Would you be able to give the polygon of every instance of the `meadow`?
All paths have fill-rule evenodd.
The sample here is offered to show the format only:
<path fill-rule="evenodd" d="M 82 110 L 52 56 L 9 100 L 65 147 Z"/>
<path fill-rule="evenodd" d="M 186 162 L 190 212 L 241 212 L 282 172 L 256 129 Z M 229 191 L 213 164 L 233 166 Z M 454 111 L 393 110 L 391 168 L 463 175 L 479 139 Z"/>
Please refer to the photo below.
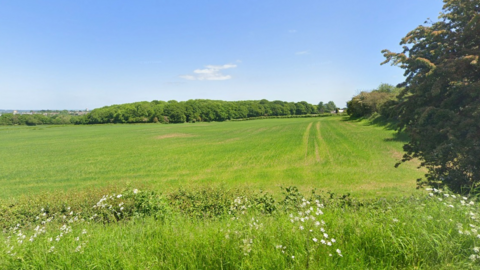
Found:
<path fill-rule="evenodd" d="M 404 164 L 395 170 L 394 165 L 401 157 L 402 136 L 366 121 L 348 121 L 340 116 L 304 119 L 284 119 L 168 125 L 158 124 L 75 126 L 0 127 L 0 182 L 2 186 L 0 205 L 0 269 L 433 269 L 480 269 L 480 212 L 476 198 L 459 196 L 444 190 L 415 190 L 415 179 L 423 175 L 415 162 Z"/>
<path fill-rule="evenodd" d="M 423 175 L 415 163 L 405 164 L 394 170 L 394 165 L 402 156 L 402 141 L 396 137 L 393 131 L 363 123 L 353 123 L 338 116 L 306 119 L 271 119 L 267 120 L 164 125 L 160 124 L 68 126 L 13 126 L 0 127 L 0 183 L 1 187 L 0 198 L 4 199 L 24 195 L 30 195 L 47 191 L 88 189 L 116 185 L 124 186 L 128 183 L 167 190 L 188 186 L 220 185 L 277 191 L 280 186 L 296 186 L 305 191 L 314 188 L 366 197 L 409 195 L 415 187 L 415 180 Z"/>

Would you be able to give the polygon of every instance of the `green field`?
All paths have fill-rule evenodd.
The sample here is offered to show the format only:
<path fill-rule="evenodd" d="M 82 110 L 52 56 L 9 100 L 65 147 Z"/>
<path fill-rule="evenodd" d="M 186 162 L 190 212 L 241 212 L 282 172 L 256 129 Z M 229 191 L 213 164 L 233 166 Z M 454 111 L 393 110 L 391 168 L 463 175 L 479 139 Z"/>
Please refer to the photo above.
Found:
<path fill-rule="evenodd" d="M 479 269 L 480 255 L 480 208 L 475 198 L 469 198 L 437 190 L 422 192 L 415 191 L 415 179 L 423 175 L 414 162 L 394 168 L 394 164 L 401 158 L 402 136 L 380 126 L 371 125 L 366 121 L 348 121 L 340 116 L 302 119 L 276 119 L 252 121 L 167 125 L 159 124 L 73 126 L 0 127 L 0 229 L 0 269 Z"/>
<path fill-rule="evenodd" d="M 276 119 L 235 122 L 220 122 L 170 125 L 156 124 L 73 126 L 0 127 L 0 199 L 40 193 L 46 191 L 82 189 L 116 185 L 123 186 L 129 183 L 164 190 L 171 190 L 183 186 L 202 186 L 221 185 L 231 187 L 245 187 L 277 191 L 280 186 L 296 185 L 302 190 L 318 188 L 339 193 L 349 193 L 361 197 L 373 197 L 411 194 L 415 189 L 415 180 L 424 174 L 413 164 L 404 164 L 395 170 L 394 165 L 401 157 L 402 142 L 396 139 L 394 132 L 383 128 L 345 120 L 339 116 L 304 119 Z"/>

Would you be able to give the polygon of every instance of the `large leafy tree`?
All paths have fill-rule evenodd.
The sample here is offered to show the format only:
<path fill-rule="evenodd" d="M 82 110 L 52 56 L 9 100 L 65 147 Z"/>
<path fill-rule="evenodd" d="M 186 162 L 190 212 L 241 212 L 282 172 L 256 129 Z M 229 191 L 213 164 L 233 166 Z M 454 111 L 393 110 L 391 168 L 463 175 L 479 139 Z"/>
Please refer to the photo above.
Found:
<path fill-rule="evenodd" d="M 480 17 L 480 2 L 476 0 L 444 0 L 443 10 L 439 17 L 439 21 L 420 26 L 407 34 L 402 40 L 403 52 L 396 53 L 386 50 L 382 51 L 387 61 L 405 70 L 405 81 L 399 85 L 405 88 L 400 95 L 397 107 L 400 123 L 399 130 L 405 130 L 410 136 L 410 140 L 404 147 L 405 153 L 403 161 L 418 157 L 428 170 L 425 180 L 419 180 L 419 184 L 429 184 L 435 186 L 446 186 L 457 192 L 478 192 L 480 184 Z"/>

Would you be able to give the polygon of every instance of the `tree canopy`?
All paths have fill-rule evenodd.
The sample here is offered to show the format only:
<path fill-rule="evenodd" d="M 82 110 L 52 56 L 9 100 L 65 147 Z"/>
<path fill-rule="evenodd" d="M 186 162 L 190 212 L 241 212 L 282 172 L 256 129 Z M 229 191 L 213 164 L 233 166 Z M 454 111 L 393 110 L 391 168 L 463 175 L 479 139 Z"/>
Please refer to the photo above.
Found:
<path fill-rule="evenodd" d="M 389 62 L 404 69 L 406 78 L 401 85 L 404 89 L 400 95 L 396 109 L 400 122 L 399 130 L 405 130 L 410 136 L 410 140 L 404 147 L 405 153 L 403 161 L 419 158 L 428 171 L 426 180 L 419 180 L 419 185 L 426 184 L 440 187 L 445 186 L 457 192 L 477 192 L 480 184 L 480 57 L 480 2 L 468 0 L 444 0 L 443 10 L 438 21 L 419 26 L 402 38 L 403 52 L 397 53 L 386 50 L 382 51 L 386 59 L 383 64 Z"/>
<path fill-rule="evenodd" d="M 196 99 L 198 100 L 179 101 L 171 100 L 167 102 L 155 100 L 151 102 L 139 102 L 108 106 L 92 110 L 91 112 L 82 119 L 78 119 L 78 124 L 122 123 L 142 123 L 149 122 L 172 123 L 220 121 L 257 117 L 274 116 L 289 116 L 314 114 L 318 113 L 317 107 L 304 101 L 297 102 L 271 101 L 264 99 L 260 100 L 240 101 L 224 101 L 218 100 Z"/>

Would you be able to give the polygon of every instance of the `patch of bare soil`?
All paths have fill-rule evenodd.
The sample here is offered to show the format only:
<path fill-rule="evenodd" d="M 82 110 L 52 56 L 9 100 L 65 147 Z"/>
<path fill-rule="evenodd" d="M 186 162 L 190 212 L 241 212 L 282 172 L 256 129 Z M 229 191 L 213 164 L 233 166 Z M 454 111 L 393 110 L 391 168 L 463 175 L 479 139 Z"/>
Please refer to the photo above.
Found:
<path fill-rule="evenodd" d="M 155 137 L 157 138 L 155 139 L 163 139 L 172 138 L 187 137 L 191 137 L 195 136 L 191 134 L 177 133 L 173 133 L 171 134 L 167 134 Z"/>

